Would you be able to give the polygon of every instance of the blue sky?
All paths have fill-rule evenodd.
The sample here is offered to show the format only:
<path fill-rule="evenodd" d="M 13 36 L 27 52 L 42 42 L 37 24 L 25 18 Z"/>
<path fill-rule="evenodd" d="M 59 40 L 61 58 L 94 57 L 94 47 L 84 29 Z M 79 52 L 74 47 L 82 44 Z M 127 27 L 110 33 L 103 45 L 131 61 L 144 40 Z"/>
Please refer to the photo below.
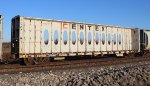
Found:
<path fill-rule="evenodd" d="M 10 41 L 11 37 L 11 18 L 12 18 L 17 15 L 19 15 L 31 17 L 45 18 L 59 20 L 76 21 L 83 22 L 100 24 L 109 25 L 113 25 L 129 27 L 135 27 L 147 29 L 150 29 L 150 0 L 1 0 L 0 5 L 0 14 L 4 16 L 3 36 L 3 40 L 6 42 Z"/>

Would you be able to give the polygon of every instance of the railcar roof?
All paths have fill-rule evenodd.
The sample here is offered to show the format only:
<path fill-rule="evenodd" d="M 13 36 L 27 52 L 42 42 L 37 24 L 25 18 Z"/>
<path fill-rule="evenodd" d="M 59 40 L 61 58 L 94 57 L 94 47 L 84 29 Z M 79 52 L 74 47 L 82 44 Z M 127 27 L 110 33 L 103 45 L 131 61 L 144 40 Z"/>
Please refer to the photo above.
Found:
<path fill-rule="evenodd" d="M 42 18 L 38 18 L 28 17 L 17 15 L 19 16 L 15 16 L 13 19 L 20 17 L 23 17 L 25 19 L 31 19 L 36 20 L 49 21 L 53 21 L 60 22 L 73 23 L 83 24 L 92 25 L 96 25 L 108 27 L 113 27 L 118 28 L 131 29 L 141 29 L 139 28 L 132 28 L 128 27 L 116 26 L 110 25 L 96 24 L 92 23 L 80 22 L 67 21 L 61 20 L 48 19 Z"/>

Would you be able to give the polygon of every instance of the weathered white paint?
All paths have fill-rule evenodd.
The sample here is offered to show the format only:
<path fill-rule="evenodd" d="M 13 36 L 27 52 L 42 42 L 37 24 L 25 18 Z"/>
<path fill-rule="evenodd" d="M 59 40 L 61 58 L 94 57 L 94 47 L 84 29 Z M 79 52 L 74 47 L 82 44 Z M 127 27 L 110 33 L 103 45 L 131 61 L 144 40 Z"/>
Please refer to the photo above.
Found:
<path fill-rule="evenodd" d="M 22 54 L 45 55 L 58 55 L 56 54 L 65 55 L 77 55 L 72 53 L 82 53 L 82 55 L 86 52 L 92 52 L 90 55 L 93 53 L 95 53 L 99 52 L 100 55 L 103 52 L 107 54 L 107 52 L 113 53 L 112 52 L 126 51 L 133 50 L 137 52 L 139 49 L 139 36 L 138 29 L 126 28 L 120 27 L 108 26 L 102 25 L 90 24 L 75 22 L 60 21 L 52 20 L 41 19 L 22 17 L 18 17 L 20 18 L 19 23 L 20 21 L 19 33 L 18 31 L 19 37 L 19 51 L 18 53 Z M 44 39 L 44 33 L 46 29 L 48 32 L 48 44 L 45 44 Z M 55 44 L 55 31 L 59 32 L 58 33 L 58 42 L 59 43 Z M 88 33 L 91 32 L 91 36 L 92 40 L 91 39 L 91 44 L 88 43 Z M 84 40 L 83 39 L 83 44 L 81 44 L 80 37 L 80 33 L 83 32 L 83 36 Z M 99 41 L 97 45 L 96 42 L 96 33 L 98 33 L 99 37 Z M 72 36 L 74 31 L 75 35 L 75 40 L 76 40 L 74 44 L 72 42 L 73 38 Z M 118 37 L 119 39 L 119 35 L 121 35 L 121 44 L 119 44 Z M 116 36 L 116 44 L 114 44 L 114 33 Z M 105 37 L 104 41 L 104 44 L 102 43 L 103 33 Z M 108 36 L 110 33 L 110 45 L 108 42 Z M 66 38 L 63 37 L 65 30 L 67 34 Z M 66 44 L 64 44 L 64 39 L 68 39 Z M 13 47 L 16 48 L 18 47 Z M 63 54 L 66 53 L 68 54 Z"/>
<path fill-rule="evenodd" d="M 147 34 L 148 40 L 145 36 L 145 39 L 148 43 L 146 47 L 146 49 L 150 50 L 150 31 L 148 29 L 147 31 L 145 30 L 144 32 L 146 36 Z M 146 43 L 145 44 L 146 46 Z"/>
<path fill-rule="evenodd" d="M 70 36 L 69 43 L 70 47 L 69 45 L 70 51 L 71 53 L 76 52 L 77 52 L 77 45 L 79 40 L 78 39 L 79 35 L 78 34 L 77 28 L 77 24 L 74 23 L 70 23 Z M 73 42 L 74 40 L 74 44 Z"/>
<path fill-rule="evenodd" d="M 94 44 L 93 42 L 94 46 L 94 51 L 99 52 L 100 52 L 100 48 L 102 47 L 100 47 L 101 43 L 100 45 L 101 40 L 100 42 L 101 38 L 100 33 L 101 26 L 95 26 L 94 33 L 94 37 L 93 38 Z M 99 37 L 98 42 L 96 45 L 96 34 L 98 34 L 98 39 Z"/>
<path fill-rule="evenodd" d="M 96 26 L 90 25 L 86 25 L 86 30 L 85 28 L 86 35 L 85 33 L 86 39 L 86 44 L 85 49 L 86 47 L 86 52 L 93 52 L 93 48 L 94 48 L 93 44 L 94 40 L 94 35 L 93 35 L 95 27 Z M 90 39 L 91 37 L 91 41 Z M 90 40 L 90 44 L 89 42 Z"/>

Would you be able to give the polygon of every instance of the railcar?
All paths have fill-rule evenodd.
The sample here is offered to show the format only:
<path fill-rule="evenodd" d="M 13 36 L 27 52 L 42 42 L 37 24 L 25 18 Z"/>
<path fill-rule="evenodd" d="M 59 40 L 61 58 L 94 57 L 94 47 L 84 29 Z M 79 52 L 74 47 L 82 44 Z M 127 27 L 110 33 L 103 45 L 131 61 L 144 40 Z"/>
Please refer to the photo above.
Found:
<path fill-rule="evenodd" d="M 145 30 L 141 29 L 140 32 L 140 44 L 141 52 L 149 52 L 150 50 L 150 30 Z"/>
<path fill-rule="evenodd" d="M 11 38 L 11 53 L 17 57 L 15 58 L 20 58 L 28 61 L 38 59 L 45 57 L 51 58 L 64 56 L 62 57 L 73 56 L 84 56 L 88 55 L 92 56 L 110 54 L 115 54 L 118 56 L 123 56 L 124 54 L 137 53 L 141 52 L 143 44 L 145 43 L 145 40 L 141 41 L 143 37 L 145 37 L 144 33 L 145 34 L 148 34 L 147 37 L 150 37 L 150 35 L 149 31 L 147 31 L 136 28 L 129 28 L 116 26 L 112 26 L 96 24 L 86 23 L 57 20 L 51 20 L 47 19 L 35 18 L 21 16 L 17 16 L 12 19 Z M 149 49 L 150 45 L 147 41 L 148 45 L 147 47 L 143 47 L 143 51 L 145 49 Z M 142 30 L 143 31 L 144 34 L 142 34 Z"/>
<path fill-rule="evenodd" d="M 2 34 L 3 22 L 3 17 L 4 16 L 0 15 L 0 59 L 2 62 Z"/>

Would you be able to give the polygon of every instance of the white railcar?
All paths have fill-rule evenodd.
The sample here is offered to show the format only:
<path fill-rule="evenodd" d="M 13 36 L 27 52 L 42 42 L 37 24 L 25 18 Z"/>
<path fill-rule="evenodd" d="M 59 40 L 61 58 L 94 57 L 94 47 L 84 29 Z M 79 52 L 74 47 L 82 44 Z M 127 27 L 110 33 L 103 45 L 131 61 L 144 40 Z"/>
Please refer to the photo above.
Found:
<path fill-rule="evenodd" d="M 4 16 L 0 15 L 0 60 L 4 59 L 2 57 L 2 36 L 3 24 L 3 17 Z"/>
<path fill-rule="evenodd" d="M 20 58 L 37 57 L 42 57 L 63 56 L 68 56 L 85 55 L 89 55 L 110 54 L 122 54 L 126 53 L 139 52 L 140 48 L 140 44 L 139 42 L 140 40 L 139 29 L 128 28 L 113 26 L 101 25 L 97 24 L 93 24 L 76 22 L 72 22 L 55 20 L 41 19 L 17 16 L 12 19 L 12 42 L 11 40 L 12 46 L 12 54 L 14 54 Z"/>
<path fill-rule="evenodd" d="M 143 42 L 144 44 L 143 43 L 144 46 L 145 51 L 146 50 L 150 50 L 150 30 L 144 30 Z"/>

